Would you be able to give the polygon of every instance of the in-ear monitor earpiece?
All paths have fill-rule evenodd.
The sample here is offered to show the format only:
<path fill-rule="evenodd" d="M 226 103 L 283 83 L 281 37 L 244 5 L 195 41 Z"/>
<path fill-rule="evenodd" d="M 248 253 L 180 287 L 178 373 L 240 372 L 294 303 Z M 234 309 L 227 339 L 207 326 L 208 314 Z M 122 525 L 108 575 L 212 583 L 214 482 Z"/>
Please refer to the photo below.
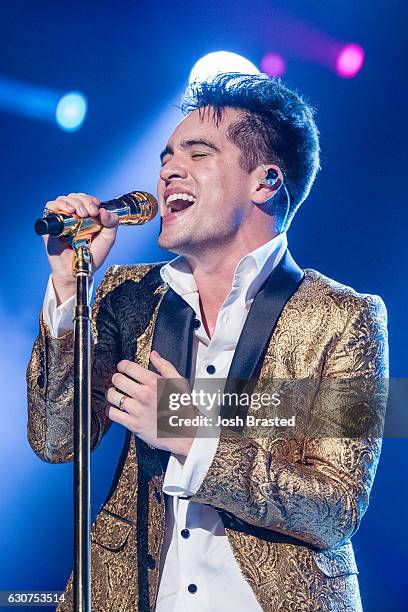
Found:
<path fill-rule="evenodd" d="M 264 182 L 270 187 L 274 186 L 277 183 L 278 179 L 278 174 L 274 168 L 269 168 L 265 165 L 262 166 L 265 172 L 265 177 Z"/>

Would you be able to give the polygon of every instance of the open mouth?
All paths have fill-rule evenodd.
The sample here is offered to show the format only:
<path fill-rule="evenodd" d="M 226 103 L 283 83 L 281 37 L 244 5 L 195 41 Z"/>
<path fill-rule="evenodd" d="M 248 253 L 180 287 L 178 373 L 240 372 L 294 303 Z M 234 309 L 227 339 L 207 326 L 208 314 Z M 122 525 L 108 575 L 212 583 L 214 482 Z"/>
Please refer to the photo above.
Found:
<path fill-rule="evenodd" d="M 174 218 L 179 216 L 192 206 L 193 206 L 196 201 L 196 199 L 193 195 L 181 192 L 170 195 L 166 200 L 167 212 L 164 218 Z"/>

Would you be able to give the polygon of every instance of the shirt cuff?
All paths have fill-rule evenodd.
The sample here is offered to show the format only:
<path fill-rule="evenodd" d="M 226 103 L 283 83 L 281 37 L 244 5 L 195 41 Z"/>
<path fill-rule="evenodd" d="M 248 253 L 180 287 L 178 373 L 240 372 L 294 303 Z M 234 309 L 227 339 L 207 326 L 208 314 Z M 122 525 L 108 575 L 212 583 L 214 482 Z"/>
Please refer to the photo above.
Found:
<path fill-rule="evenodd" d="M 74 327 L 73 320 L 73 314 L 76 296 L 74 295 L 57 307 L 57 299 L 52 280 L 52 275 L 50 275 L 48 282 L 42 309 L 44 323 L 48 326 L 51 334 L 54 338 L 59 338 L 69 332 L 73 331 Z M 93 279 L 91 279 L 89 287 L 89 294 L 92 295 L 93 285 Z"/>
<path fill-rule="evenodd" d="M 197 492 L 209 469 L 215 455 L 218 445 L 220 434 L 220 427 L 214 426 L 211 432 L 211 437 L 203 437 L 197 434 L 183 465 L 173 453 L 170 456 L 163 483 L 163 492 L 171 496 L 192 496 Z M 205 431 L 208 436 L 208 427 Z"/>

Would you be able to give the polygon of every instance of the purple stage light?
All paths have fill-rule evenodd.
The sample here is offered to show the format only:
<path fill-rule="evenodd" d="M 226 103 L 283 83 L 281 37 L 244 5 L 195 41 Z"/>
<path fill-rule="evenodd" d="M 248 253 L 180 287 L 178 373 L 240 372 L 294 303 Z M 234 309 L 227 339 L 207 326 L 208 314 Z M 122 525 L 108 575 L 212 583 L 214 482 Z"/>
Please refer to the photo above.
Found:
<path fill-rule="evenodd" d="M 341 49 L 336 59 L 336 71 L 339 76 L 343 78 L 352 78 L 359 72 L 364 62 L 364 51 L 362 47 L 356 44 L 348 44 Z"/>
<path fill-rule="evenodd" d="M 280 54 L 274 53 L 267 53 L 263 58 L 261 62 L 261 70 L 270 76 L 275 77 L 279 77 L 283 75 L 286 71 L 286 63 L 284 58 Z"/>

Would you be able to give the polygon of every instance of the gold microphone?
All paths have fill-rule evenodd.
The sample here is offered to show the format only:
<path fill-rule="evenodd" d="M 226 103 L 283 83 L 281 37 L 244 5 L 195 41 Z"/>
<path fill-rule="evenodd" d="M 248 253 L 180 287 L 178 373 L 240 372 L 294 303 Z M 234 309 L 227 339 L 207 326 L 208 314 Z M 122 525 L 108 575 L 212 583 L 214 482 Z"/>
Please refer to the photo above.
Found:
<path fill-rule="evenodd" d="M 119 224 L 128 225 L 140 225 L 149 221 L 155 217 L 158 211 L 158 204 L 156 199 L 150 193 L 144 192 L 137 191 L 122 195 L 117 198 L 101 203 L 100 208 L 103 208 L 118 215 L 119 219 Z M 38 235 L 50 235 L 68 239 L 74 235 L 76 239 L 82 239 L 100 231 L 102 226 L 98 218 L 89 217 L 83 218 L 73 215 L 66 215 L 59 213 L 54 213 L 50 212 L 46 216 L 36 220 L 34 227 L 35 231 Z"/>

